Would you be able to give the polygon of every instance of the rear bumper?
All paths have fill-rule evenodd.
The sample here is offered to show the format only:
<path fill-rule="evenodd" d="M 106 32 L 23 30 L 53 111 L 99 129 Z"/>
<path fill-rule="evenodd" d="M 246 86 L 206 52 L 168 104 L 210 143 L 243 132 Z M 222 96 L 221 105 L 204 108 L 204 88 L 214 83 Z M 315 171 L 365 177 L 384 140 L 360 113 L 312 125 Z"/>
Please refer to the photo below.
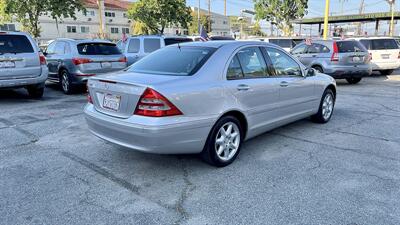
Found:
<path fill-rule="evenodd" d="M 102 73 L 83 73 L 79 71 L 72 73 L 74 78 L 73 83 L 76 84 L 85 84 L 89 78 L 90 79 L 92 77 L 109 73 L 112 73 L 120 71 L 126 68 L 126 67 L 122 68 L 119 68 L 113 71 L 110 71 Z"/>
<path fill-rule="evenodd" d="M 192 154 L 201 152 L 205 144 L 208 134 L 211 129 L 213 123 L 213 119 L 187 122 L 172 122 L 169 124 L 160 126 L 152 125 L 151 126 L 134 122 L 133 118 L 125 119 L 116 118 L 104 114 L 97 111 L 92 104 L 87 104 L 84 110 L 87 123 L 90 131 L 95 135 L 109 142 L 135 150 L 149 153 L 166 154 Z"/>
<path fill-rule="evenodd" d="M 25 87 L 31 85 L 40 84 L 45 83 L 48 77 L 48 70 L 47 66 L 42 66 L 41 70 L 41 74 L 39 76 L 31 78 L 11 79 L 4 80 L 0 80 L 0 88 L 14 88 Z"/>
<path fill-rule="evenodd" d="M 376 71 L 383 70 L 394 70 L 400 68 L 400 60 L 397 62 L 385 62 L 377 63 L 371 62 L 372 70 Z"/>
<path fill-rule="evenodd" d="M 328 68 L 324 70 L 324 73 L 329 75 L 336 79 L 354 78 L 358 78 L 362 77 L 369 76 L 372 74 L 372 68 L 369 64 L 367 65 L 347 66 L 333 66 Z"/>

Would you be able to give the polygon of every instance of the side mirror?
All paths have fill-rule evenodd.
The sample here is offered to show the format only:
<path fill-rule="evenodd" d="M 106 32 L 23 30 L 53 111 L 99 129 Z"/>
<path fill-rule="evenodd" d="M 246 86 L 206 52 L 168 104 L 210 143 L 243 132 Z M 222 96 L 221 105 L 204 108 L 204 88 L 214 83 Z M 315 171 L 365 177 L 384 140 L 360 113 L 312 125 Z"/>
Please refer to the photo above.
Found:
<path fill-rule="evenodd" d="M 315 69 L 311 68 L 307 68 L 306 71 L 306 77 L 315 76 L 316 72 Z"/>

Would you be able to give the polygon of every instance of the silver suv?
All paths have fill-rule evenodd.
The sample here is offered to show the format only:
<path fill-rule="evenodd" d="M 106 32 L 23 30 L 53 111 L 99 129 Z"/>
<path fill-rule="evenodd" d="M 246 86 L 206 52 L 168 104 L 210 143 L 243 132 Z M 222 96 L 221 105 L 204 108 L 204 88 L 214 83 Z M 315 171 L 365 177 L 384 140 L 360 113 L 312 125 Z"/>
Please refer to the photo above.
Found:
<path fill-rule="evenodd" d="M 370 63 L 370 57 L 367 49 L 359 42 L 355 40 L 317 40 L 310 44 L 303 43 L 296 46 L 291 52 L 295 56 L 307 67 L 311 67 L 322 73 L 328 74 L 329 75 L 336 79 L 346 79 L 351 84 L 355 84 L 361 81 L 362 77 L 371 75 L 372 71 Z"/>
<path fill-rule="evenodd" d="M 121 70 L 127 67 L 127 59 L 119 50 L 115 44 L 111 42 L 102 40 L 84 40 L 62 39 L 58 39 L 49 44 L 45 53 L 49 70 L 49 81 L 59 82 L 64 93 L 67 94 L 71 94 L 75 89 L 79 85 L 85 84 L 88 78 L 94 76 L 105 73 L 117 71 Z"/>
<path fill-rule="evenodd" d="M 26 33 L 18 32 L 0 32 L 0 88 L 18 88 L 25 87 L 32 98 L 40 98 L 43 96 L 45 84 L 48 74 L 48 70 L 46 64 L 46 60 L 35 41 Z"/>

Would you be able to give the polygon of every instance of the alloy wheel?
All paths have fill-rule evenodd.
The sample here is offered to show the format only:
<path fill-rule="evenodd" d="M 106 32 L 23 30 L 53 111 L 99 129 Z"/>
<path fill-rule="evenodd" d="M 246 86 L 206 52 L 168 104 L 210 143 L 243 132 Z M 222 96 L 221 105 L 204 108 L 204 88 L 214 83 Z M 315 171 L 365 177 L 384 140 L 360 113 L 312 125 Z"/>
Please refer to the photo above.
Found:
<path fill-rule="evenodd" d="M 218 132 L 215 141 L 215 150 L 219 159 L 223 161 L 228 161 L 234 157 L 239 148 L 240 144 L 241 137 L 240 136 L 240 131 L 238 127 L 235 123 L 231 122 L 227 122 L 222 126 L 221 127 Z"/>
<path fill-rule="evenodd" d="M 324 120 L 328 120 L 330 117 L 333 111 L 334 103 L 333 96 L 331 94 L 327 94 L 324 99 L 323 101 L 322 108 L 322 115 L 324 119 Z"/>
<path fill-rule="evenodd" d="M 65 71 L 62 75 L 61 83 L 62 85 L 63 91 L 66 93 L 68 93 L 70 87 L 68 75 Z"/>

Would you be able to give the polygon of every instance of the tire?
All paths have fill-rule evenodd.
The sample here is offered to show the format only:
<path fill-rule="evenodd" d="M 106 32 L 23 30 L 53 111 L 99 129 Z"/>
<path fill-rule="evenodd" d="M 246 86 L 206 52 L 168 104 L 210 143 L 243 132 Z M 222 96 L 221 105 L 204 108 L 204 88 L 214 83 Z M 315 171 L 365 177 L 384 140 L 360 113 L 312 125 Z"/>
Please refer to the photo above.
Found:
<path fill-rule="evenodd" d="M 323 70 L 321 66 L 315 66 L 311 67 L 315 69 L 316 70 L 317 70 L 318 73 L 323 73 Z"/>
<path fill-rule="evenodd" d="M 335 102 L 335 96 L 332 90 L 330 89 L 326 89 L 321 99 L 321 100 L 317 114 L 316 114 L 311 117 L 312 121 L 316 122 L 317 123 L 327 123 L 331 118 L 333 113 Z M 330 102 L 328 106 L 328 99 L 330 95 Z M 329 107 L 330 108 L 325 108 L 325 107 Z M 329 112 L 325 111 L 328 110 L 329 110 Z"/>
<path fill-rule="evenodd" d="M 363 78 L 346 78 L 346 81 L 350 84 L 355 84 L 359 83 L 362 79 Z"/>
<path fill-rule="evenodd" d="M 379 72 L 383 75 L 391 75 L 392 74 L 394 70 L 382 70 Z"/>
<path fill-rule="evenodd" d="M 28 86 L 27 89 L 28 93 L 31 98 L 38 99 L 42 98 L 44 93 L 44 84 L 39 84 L 41 85 L 36 85 Z"/>
<path fill-rule="evenodd" d="M 244 136 L 244 132 L 239 120 L 235 117 L 231 116 L 226 116 L 217 121 L 217 122 L 212 129 L 209 135 L 204 148 L 201 154 L 204 161 L 213 166 L 219 167 L 223 167 L 228 165 L 232 163 L 236 158 L 240 151 L 241 146 Z M 228 135 L 224 137 L 223 129 L 225 132 L 229 131 Z"/>
<path fill-rule="evenodd" d="M 71 82 L 71 77 L 68 71 L 66 70 L 62 70 L 60 74 L 60 79 L 59 77 L 60 82 L 59 83 L 61 88 L 64 93 L 68 95 L 73 93 L 74 87 L 72 83 Z"/>

